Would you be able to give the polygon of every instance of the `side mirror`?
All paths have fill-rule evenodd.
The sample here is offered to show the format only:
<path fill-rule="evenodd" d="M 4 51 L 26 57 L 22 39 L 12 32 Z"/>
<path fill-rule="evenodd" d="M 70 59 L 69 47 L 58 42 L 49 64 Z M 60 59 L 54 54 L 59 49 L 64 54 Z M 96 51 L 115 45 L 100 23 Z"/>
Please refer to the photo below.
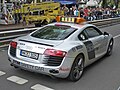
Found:
<path fill-rule="evenodd" d="M 109 33 L 105 32 L 104 31 L 104 35 L 108 35 L 109 37 Z"/>

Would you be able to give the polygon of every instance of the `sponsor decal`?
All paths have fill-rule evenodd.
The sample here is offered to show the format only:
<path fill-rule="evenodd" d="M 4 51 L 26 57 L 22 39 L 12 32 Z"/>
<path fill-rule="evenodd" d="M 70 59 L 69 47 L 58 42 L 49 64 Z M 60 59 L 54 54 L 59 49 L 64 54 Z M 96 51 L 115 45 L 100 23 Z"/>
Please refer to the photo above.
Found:
<path fill-rule="evenodd" d="M 39 49 L 46 49 L 44 47 L 40 47 L 38 46 Z"/>
<path fill-rule="evenodd" d="M 83 43 L 85 44 L 87 51 L 89 60 L 95 58 L 95 51 L 93 43 L 91 41 L 87 41 Z"/>
<path fill-rule="evenodd" d="M 75 52 L 76 52 L 76 48 L 72 48 L 72 51 Z"/>
<path fill-rule="evenodd" d="M 40 71 L 44 71 L 44 68 L 42 67 L 35 66 L 22 63 L 21 62 L 20 66 L 30 69 L 34 69 Z"/>
<path fill-rule="evenodd" d="M 26 45 L 24 43 L 20 43 L 20 45 Z"/>
<path fill-rule="evenodd" d="M 82 48 L 84 46 L 80 45 L 78 46 L 77 46 L 73 48 L 72 49 L 73 52 L 77 52 L 75 51 L 78 50 Z"/>
<path fill-rule="evenodd" d="M 78 50 L 82 48 L 82 45 L 80 45 L 75 48 Z"/>
<path fill-rule="evenodd" d="M 35 70 L 40 71 L 44 71 L 44 68 L 42 67 L 30 65 L 23 63 L 13 60 L 13 64 L 18 65 L 22 67 Z"/>

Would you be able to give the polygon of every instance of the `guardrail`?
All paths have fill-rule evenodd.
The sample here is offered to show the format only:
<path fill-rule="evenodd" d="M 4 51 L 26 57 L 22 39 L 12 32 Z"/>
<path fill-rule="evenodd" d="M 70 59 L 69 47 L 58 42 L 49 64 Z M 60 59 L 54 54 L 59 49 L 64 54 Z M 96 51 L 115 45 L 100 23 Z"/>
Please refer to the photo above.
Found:
<path fill-rule="evenodd" d="M 20 36 L 23 36 L 30 33 L 31 32 L 37 29 L 38 28 L 24 28 L 26 29 L 15 30 L 9 31 L 11 30 L 5 31 L 0 32 L 0 48 L 3 47 L 8 46 L 8 45 L 11 40 Z"/>
<path fill-rule="evenodd" d="M 104 19 L 100 20 L 90 21 L 87 23 L 93 24 L 99 27 L 105 27 L 111 25 L 112 25 L 120 23 L 120 17 L 116 18 Z"/>
<path fill-rule="evenodd" d="M 5 31 L 0 32 L 0 48 L 3 47 L 8 46 L 8 45 L 11 40 L 20 36 L 23 36 L 37 29 L 38 28 L 27 28 L 23 29 L 15 30 L 9 31 L 11 30 Z M 93 24 L 99 27 L 105 27 L 111 25 L 120 23 L 120 17 L 116 18 L 113 18 L 101 20 L 89 21 L 88 22 L 88 23 Z"/>

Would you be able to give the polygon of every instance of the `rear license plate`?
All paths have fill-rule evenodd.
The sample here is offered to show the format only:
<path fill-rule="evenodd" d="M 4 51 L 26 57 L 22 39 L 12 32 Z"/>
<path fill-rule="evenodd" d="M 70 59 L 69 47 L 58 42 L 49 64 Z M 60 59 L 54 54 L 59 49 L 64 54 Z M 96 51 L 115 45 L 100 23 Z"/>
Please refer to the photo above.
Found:
<path fill-rule="evenodd" d="M 37 60 L 39 56 L 39 54 L 37 53 L 27 51 L 23 50 L 21 50 L 20 53 L 20 55 L 26 57 L 30 58 L 35 59 Z"/>

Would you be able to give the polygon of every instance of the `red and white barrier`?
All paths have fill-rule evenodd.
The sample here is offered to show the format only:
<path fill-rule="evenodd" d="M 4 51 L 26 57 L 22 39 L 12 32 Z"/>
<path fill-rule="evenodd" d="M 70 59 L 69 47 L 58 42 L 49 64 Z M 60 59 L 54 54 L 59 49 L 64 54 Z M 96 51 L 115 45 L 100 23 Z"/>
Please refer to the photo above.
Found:
<path fill-rule="evenodd" d="M 6 3 L 2 3 L 4 4 L 1 4 L 2 10 L 1 14 L 2 12 L 2 17 L 0 19 L 0 24 L 8 25 L 9 24 L 14 24 L 15 22 L 14 18 L 12 16 L 7 8 L 7 7 Z M 8 18 L 11 17 L 13 19 Z"/>

